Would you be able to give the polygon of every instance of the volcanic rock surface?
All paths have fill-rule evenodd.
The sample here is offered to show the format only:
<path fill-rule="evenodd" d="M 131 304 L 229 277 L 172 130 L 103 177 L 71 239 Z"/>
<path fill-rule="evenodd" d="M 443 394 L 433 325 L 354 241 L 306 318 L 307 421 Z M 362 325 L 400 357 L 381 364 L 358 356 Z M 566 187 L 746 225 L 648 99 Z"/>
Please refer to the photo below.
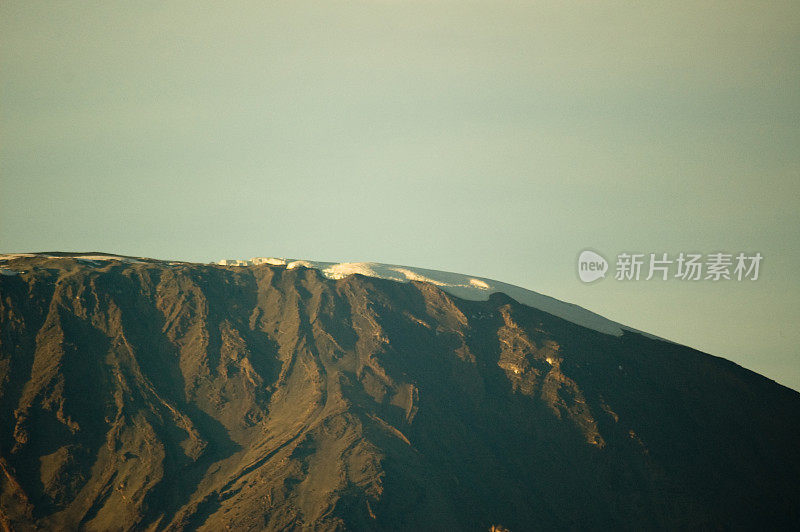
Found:
<path fill-rule="evenodd" d="M 800 527 L 800 394 L 726 360 L 627 330 L 618 336 L 586 328 L 495 292 L 485 302 L 458 298 L 430 282 L 398 282 L 355 274 L 332 280 L 314 268 L 264 264 L 244 267 L 196 264 L 110 256 L 51 253 L 5 256 L 0 277 L 0 525 L 10 530 L 58 529 L 115 530 L 456 530 L 794 528 Z"/>

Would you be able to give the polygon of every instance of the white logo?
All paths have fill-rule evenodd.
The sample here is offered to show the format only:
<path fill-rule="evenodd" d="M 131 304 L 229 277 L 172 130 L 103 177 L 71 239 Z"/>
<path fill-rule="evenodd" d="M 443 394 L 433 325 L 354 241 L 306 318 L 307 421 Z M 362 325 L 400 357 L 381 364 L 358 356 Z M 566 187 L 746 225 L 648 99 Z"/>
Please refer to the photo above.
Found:
<path fill-rule="evenodd" d="M 578 259 L 578 274 L 581 280 L 586 283 L 592 282 L 604 277 L 608 269 L 608 262 L 601 255 L 589 250 L 584 250 L 580 255 Z"/>

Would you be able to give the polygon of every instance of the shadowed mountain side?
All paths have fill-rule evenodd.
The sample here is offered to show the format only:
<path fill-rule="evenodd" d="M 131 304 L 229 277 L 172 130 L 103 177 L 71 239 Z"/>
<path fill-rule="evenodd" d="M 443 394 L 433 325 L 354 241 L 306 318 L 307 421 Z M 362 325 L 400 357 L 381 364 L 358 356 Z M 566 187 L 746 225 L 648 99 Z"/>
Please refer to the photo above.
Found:
<path fill-rule="evenodd" d="M 0 522 L 9 529 L 59 528 L 96 530 L 421 529 L 487 530 L 495 524 L 514 530 L 581 528 L 792 528 L 800 525 L 800 395 L 728 361 L 626 330 L 620 337 L 588 329 L 496 293 L 486 301 L 463 300 L 426 281 L 401 283 L 354 274 L 334 281 L 315 269 L 274 265 L 233 267 L 102 257 L 89 260 L 63 256 L 15 256 L 2 265 L 15 274 L 0 276 Z"/>

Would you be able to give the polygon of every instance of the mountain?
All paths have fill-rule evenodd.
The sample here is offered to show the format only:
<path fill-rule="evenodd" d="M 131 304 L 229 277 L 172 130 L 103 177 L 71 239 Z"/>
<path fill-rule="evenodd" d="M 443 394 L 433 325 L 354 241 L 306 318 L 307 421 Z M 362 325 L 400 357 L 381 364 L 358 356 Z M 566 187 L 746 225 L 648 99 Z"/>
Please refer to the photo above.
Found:
<path fill-rule="evenodd" d="M 800 394 L 734 363 L 640 333 L 573 306 L 496 281 L 388 265 L 341 266 L 276 260 L 243 266 L 205 265 L 100 254 L 41 253 L 0 256 L 0 522 L 6 530 L 60 529 L 113 530 L 381 530 L 702 529 L 797 529 L 800 519 Z"/>

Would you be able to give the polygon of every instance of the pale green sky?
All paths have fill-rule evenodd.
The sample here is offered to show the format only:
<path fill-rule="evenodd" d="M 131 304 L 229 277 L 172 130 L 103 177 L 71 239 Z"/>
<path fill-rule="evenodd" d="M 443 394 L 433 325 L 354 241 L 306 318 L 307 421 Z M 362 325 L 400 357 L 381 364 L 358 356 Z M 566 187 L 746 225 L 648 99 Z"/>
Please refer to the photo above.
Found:
<path fill-rule="evenodd" d="M 576 303 L 629 325 L 727 358 L 800 390 L 800 249 L 800 4 L 796 2 L 465 2 L 461 1 L 169 2 L 16 2 L 0 1 L 0 252 L 55 250 L 98 251 L 198 261 L 270 255 L 333 261 L 378 261 L 474 274 L 513 283 Z M 761 252 L 765 257 L 758 282 L 617 282 L 610 278 L 588 286 L 577 280 L 574 262 L 587 246 L 613 259 L 618 252 Z"/>

